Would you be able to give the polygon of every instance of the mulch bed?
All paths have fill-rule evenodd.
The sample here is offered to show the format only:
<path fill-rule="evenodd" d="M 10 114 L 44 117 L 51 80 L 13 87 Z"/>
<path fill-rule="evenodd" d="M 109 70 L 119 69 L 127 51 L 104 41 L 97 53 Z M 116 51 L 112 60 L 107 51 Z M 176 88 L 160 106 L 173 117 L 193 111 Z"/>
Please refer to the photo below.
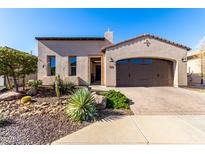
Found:
<path fill-rule="evenodd" d="M 53 91 L 48 88 L 47 89 L 41 88 L 37 96 L 34 97 L 35 101 L 27 104 L 28 112 L 26 109 L 26 113 L 21 114 L 15 114 L 22 106 L 18 104 L 19 100 L 15 100 L 10 101 L 0 102 L 1 111 L 7 111 L 1 108 L 10 107 L 12 114 L 8 114 L 7 118 L 7 122 L 5 123 L 3 127 L 0 127 L 0 144 L 18 145 L 36 144 L 49 144 L 58 139 L 74 132 L 95 122 L 96 121 L 84 122 L 80 123 L 74 122 L 69 119 L 65 113 L 66 101 L 68 96 L 64 96 L 59 99 L 56 97 L 52 97 L 54 96 Z M 118 115 L 129 115 L 133 114 L 131 110 L 116 110 L 106 109 L 98 111 L 98 114 L 96 120 L 100 120 L 105 118 L 109 116 Z"/>

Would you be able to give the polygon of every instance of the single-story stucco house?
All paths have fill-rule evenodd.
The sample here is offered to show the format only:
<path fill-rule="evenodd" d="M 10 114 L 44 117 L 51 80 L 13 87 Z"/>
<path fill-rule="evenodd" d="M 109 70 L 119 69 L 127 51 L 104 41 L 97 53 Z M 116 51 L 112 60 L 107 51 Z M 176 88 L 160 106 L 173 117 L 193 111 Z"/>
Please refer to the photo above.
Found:
<path fill-rule="evenodd" d="M 187 86 L 187 64 L 186 60 L 187 52 L 190 48 L 180 44 L 176 43 L 148 34 L 141 35 L 131 39 L 114 44 L 113 43 L 113 32 L 107 31 L 109 32 L 105 32 L 104 37 L 36 37 L 38 44 L 38 56 L 39 60 L 38 65 L 38 79 L 43 81 L 44 85 L 49 85 L 53 84 L 56 75 L 60 75 L 63 80 L 69 80 L 80 85 L 87 85 L 96 84 L 114 87 L 119 86 Z"/>

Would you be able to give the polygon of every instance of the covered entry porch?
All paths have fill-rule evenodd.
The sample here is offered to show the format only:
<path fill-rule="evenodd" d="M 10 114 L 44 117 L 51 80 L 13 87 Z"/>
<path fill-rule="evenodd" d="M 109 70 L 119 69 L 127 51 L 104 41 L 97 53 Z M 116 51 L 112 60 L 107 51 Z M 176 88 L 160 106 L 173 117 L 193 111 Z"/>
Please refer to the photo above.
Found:
<path fill-rule="evenodd" d="M 104 85 L 104 71 L 103 56 L 90 56 L 89 59 L 89 75 L 90 85 Z"/>

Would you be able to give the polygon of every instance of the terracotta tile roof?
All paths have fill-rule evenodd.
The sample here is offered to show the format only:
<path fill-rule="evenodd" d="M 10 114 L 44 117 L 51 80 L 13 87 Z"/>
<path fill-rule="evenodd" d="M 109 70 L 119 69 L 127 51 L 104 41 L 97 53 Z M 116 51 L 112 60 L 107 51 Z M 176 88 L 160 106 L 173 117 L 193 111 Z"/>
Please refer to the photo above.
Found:
<path fill-rule="evenodd" d="M 121 45 L 128 42 L 138 39 L 146 37 L 151 38 L 164 42 L 180 48 L 186 49 L 188 51 L 192 49 L 188 47 L 181 44 L 176 43 L 168 40 L 166 39 L 161 38 L 150 34 L 144 34 L 139 36 L 138 36 L 134 38 L 123 41 L 116 44 L 113 44 L 102 48 L 102 51 L 105 52 L 106 50 L 107 49 L 118 46 L 119 45 Z"/>

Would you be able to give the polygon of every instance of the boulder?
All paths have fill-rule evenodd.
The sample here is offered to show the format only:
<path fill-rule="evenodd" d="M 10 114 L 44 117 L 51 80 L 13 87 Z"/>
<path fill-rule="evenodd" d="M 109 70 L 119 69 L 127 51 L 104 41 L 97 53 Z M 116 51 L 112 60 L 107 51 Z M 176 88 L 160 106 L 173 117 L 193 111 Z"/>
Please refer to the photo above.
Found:
<path fill-rule="evenodd" d="M 107 98 L 104 96 L 95 94 L 93 95 L 95 99 L 96 107 L 98 110 L 102 110 L 106 108 Z"/>
<path fill-rule="evenodd" d="M 4 93 L 5 92 L 9 90 L 5 87 L 0 87 L 0 93 Z"/>
<path fill-rule="evenodd" d="M 10 91 L 6 92 L 2 94 L 0 94 L 0 101 L 9 101 L 21 98 L 23 96 L 21 95 L 23 94 L 19 93 L 13 91 Z"/>
<path fill-rule="evenodd" d="M 37 93 L 37 89 L 33 88 L 29 89 L 31 90 L 28 90 L 26 94 L 30 96 L 35 96 Z"/>

